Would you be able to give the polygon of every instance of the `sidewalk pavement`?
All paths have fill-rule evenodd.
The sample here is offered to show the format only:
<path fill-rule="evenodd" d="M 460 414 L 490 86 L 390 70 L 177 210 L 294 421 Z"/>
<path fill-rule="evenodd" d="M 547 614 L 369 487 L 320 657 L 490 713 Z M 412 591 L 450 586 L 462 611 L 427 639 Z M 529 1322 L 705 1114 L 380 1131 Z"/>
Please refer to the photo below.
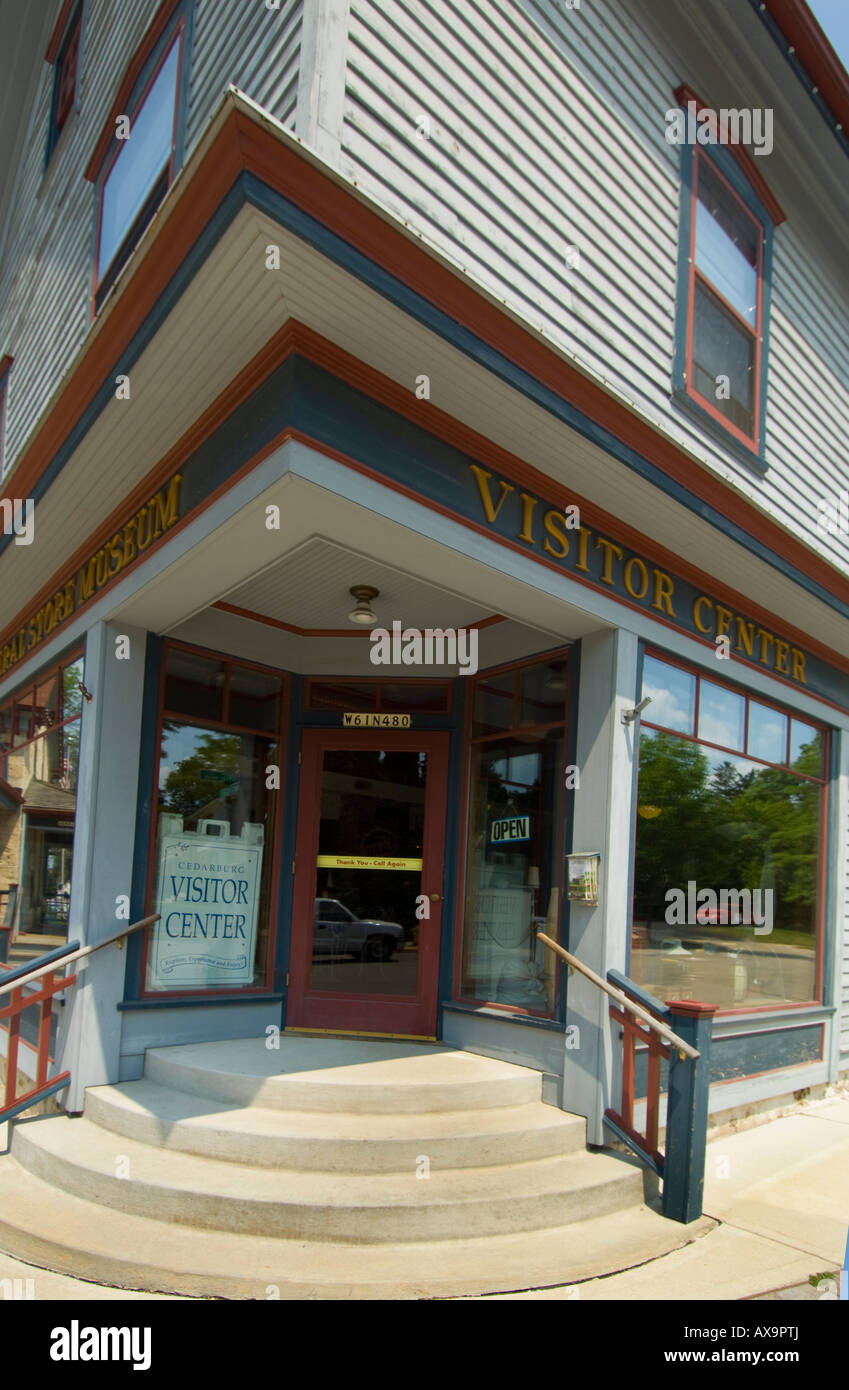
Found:
<path fill-rule="evenodd" d="M 849 1092 L 841 1090 L 828 1099 L 800 1105 L 794 1113 L 712 1141 L 707 1148 L 704 1212 L 717 1223 L 672 1253 L 627 1270 L 568 1286 L 485 1296 L 505 1300 L 638 1301 L 836 1298 L 849 1229 Z M 23 1280 L 15 1295 L 47 1301 L 158 1300 L 180 1297 L 109 1288 L 41 1270 L 0 1253 L 0 1280 Z M 815 1288 L 810 1278 L 830 1275 Z M 0 1286 L 0 1302 L 5 1295 L 8 1286 Z"/>
<path fill-rule="evenodd" d="M 825 1100 L 800 1105 L 796 1112 L 708 1143 L 703 1211 L 719 1224 L 678 1250 L 632 1269 L 563 1288 L 488 1296 L 502 1299 L 607 1301 L 628 1300 L 708 1300 L 837 1298 L 849 1227 L 849 1094 L 844 1090 Z M 808 1281 L 815 1275 L 832 1275 L 815 1287 Z"/>

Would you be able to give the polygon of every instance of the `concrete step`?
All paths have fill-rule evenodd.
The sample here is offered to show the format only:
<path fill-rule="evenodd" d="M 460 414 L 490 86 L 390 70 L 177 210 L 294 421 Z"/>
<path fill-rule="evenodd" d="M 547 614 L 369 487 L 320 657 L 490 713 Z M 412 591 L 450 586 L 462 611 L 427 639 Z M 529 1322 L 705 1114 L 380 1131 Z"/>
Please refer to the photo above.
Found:
<path fill-rule="evenodd" d="M 11 945 L 8 950 L 7 965 L 11 968 L 35 960 L 52 948 L 44 946 Z"/>
<path fill-rule="evenodd" d="M 422 1154 L 439 1168 L 460 1168 L 504 1164 L 564 1155 L 584 1149 L 586 1121 L 538 1101 L 517 1106 L 394 1115 L 273 1110 L 257 1106 L 233 1106 L 143 1080 L 86 1090 L 85 1117 L 101 1128 L 145 1144 L 221 1160 L 266 1167 L 345 1172 L 411 1172 Z"/>
<path fill-rule="evenodd" d="M 563 1225 L 639 1204 L 643 1190 L 641 1170 L 628 1160 L 600 1153 L 582 1152 L 497 1166 L 444 1169 L 431 1162 L 429 1178 L 419 1177 L 416 1165 L 401 1173 L 349 1173 L 261 1168 L 157 1148 L 108 1132 L 83 1117 L 40 1117 L 15 1125 L 10 1149 L 18 1163 L 39 1178 L 81 1198 L 130 1213 L 203 1228 L 311 1241 L 382 1242 L 462 1239 Z"/>
<path fill-rule="evenodd" d="M 66 944 L 67 936 L 55 933 L 20 933 L 9 943 L 7 964 L 11 967 L 26 963 L 37 958 L 42 955 Z"/>
<path fill-rule="evenodd" d="M 55 1188 L 24 1169 L 9 1155 L 0 1157 L 0 1248 L 35 1265 L 114 1287 L 220 1298 L 259 1299 L 412 1299 L 513 1291 L 569 1284 L 635 1266 L 679 1248 L 713 1228 L 706 1219 L 686 1227 L 670 1222 L 643 1206 L 582 1220 L 578 1225 L 473 1239 L 374 1245 L 303 1242 L 207 1231 L 115 1210 Z"/>
<path fill-rule="evenodd" d="M 144 1075 L 147 1080 L 191 1094 L 239 1106 L 257 1106 L 268 1109 L 385 1114 L 440 1112 L 514 1106 L 541 1100 L 541 1072 L 441 1046 L 399 1042 L 306 1037 L 283 1034 L 280 1049 L 267 1049 L 265 1037 L 153 1049 L 146 1051 Z"/>

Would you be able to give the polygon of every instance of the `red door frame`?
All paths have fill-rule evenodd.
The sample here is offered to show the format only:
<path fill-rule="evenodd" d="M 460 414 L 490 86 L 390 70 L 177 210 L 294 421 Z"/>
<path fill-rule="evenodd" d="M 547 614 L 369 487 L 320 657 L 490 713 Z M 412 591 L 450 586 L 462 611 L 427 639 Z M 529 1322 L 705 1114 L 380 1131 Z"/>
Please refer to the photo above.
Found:
<path fill-rule="evenodd" d="M 322 728 L 303 731 L 295 868 L 290 975 L 286 1022 L 287 1027 L 309 1030 L 425 1038 L 436 1037 L 440 937 L 441 933 L 448 770 L 449 733 L 440 731 L 348 730 Z M 440 895 L 437 902 L 430 901 L 430 917 L 420 923 L 418 985 L 416 996 L 360 994 L 309 990 L 312 955 L 316 866 L 320 824 L 320 793 L 323 754 L 327 749 L 378 748 L 426 752 L 428 759 L 420 893 Z"/>

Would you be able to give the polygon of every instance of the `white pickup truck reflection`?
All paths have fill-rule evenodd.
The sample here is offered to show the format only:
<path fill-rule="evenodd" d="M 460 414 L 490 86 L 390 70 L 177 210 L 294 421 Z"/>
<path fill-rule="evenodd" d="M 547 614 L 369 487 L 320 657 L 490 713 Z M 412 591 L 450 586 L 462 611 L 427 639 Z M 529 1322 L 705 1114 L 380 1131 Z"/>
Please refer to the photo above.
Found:
<path fill-rule="evenodd" d="M 336 899 L 316 898 L 315 912 L 313 954 L 351 955 L 366 961 L 388 961 L 401 945 L 404 930 L 400 925 L 375 919 L 359 919 L 342 903 Z"/>

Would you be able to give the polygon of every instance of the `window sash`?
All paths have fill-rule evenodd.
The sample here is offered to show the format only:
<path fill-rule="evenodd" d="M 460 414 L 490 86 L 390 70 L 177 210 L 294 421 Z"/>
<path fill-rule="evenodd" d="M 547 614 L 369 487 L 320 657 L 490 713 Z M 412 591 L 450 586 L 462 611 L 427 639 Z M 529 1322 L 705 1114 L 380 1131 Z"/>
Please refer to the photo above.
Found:
<path fill-rule="evenodd" d="M 699 164 L 694 199 L 695 221 L 695 265 L 709 283 L 752 330 L 756 329 L 760 291 L 760 229 L 708 165 Z M 741 245 L 732 234 L 735 219 Z M 750 241 L 749 254 L 744 250 L 747 233 Z M 716 202 L 715 209 L 708 205 L 709 201 Z"/>
<path fill-rule="evenodd" d="M 57 84 L 56 110 L 54 123 L 57 135 L 61 130 L 72 107 L 76 84 L 81 22 L 81 13 L 78 11 L 73 22 L 73 26 L 63 53 L 58 62 L 56 78 Z"/>
<path fill-rule="evenodd" d="M 748 439 L 754 439 L 756 430 L 757 374 L 759 359 L 757 337 L 733 315 L 708 283 L 697 273 L 694 280 L 692 301 L 691 364 L 690 381 L 692 389 L 724 420 Z M 731 394 L 726 398 L 716 397 L 715 389 L 720 375 L 728 376 Z"/>
<path fill-rule="evenodd" d="M 175 140 L 182 34 L 180 30 L 166 52 L 146 92 L 131 118 L 129 136 L 123 141 L 102 184 L 97 264 L 98 284 L 119 253 L 148 197 L 166 170 L 170 181 Z"/>
<path fill-rule="evenodd" d="M 694 151 L 687 306 L 685 392 L 747 448 L 756 451 L 760 448 L 763 355 L 761 342 L 764 296 L 763 262 L 766 231 L 715 164 L 700 150 Z M 697 343 L 704 340 L 705 316 L 712 312 L 718 324 L 720 315 L 724 316 L 739 348 L 749 342 L 750 366 L 745 370 L 750 382 L 749 400 L 735 384 L 734 374 L 721 364 L 713 371 L 696 357 Z M 721 373 L 732 377 L 732 397 L 727 400 L 715 397 L 716 377 Z M 735 249 L 730 230 L 736 217 L 742 241 L 729 265 L 728 248 Z M 716 208 L 713 214 L 702 196 L 713 183 Z"/>

